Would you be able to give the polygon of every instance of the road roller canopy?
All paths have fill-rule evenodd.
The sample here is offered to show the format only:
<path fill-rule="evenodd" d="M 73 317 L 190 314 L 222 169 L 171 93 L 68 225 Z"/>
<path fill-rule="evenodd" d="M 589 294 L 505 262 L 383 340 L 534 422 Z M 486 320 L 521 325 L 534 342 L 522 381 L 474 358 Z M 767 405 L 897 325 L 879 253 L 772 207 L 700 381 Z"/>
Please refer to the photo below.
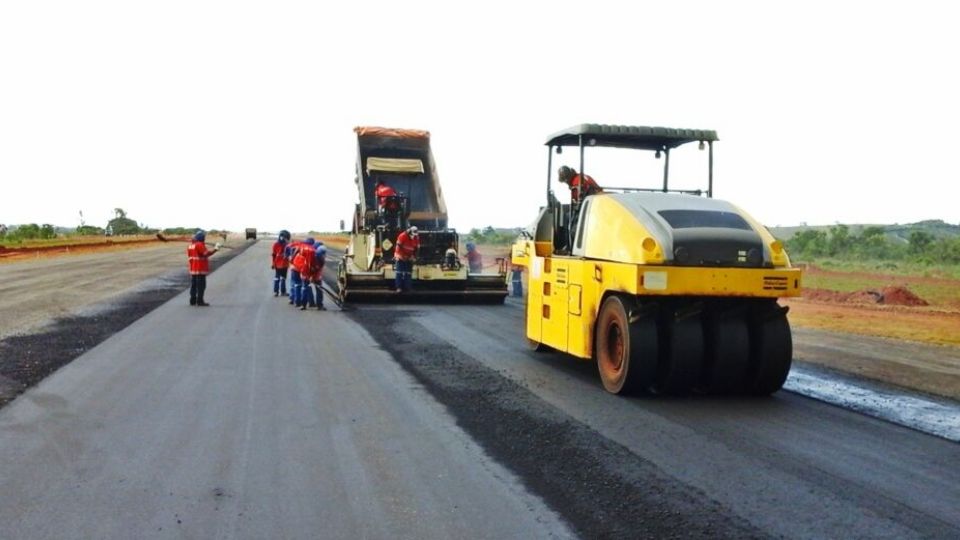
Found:
<path fill-rule="evenodd" d="M 712 130 L 684 129 L 659 127 L 612 125 L 599 124 L 581 124 L 553 134 L 545 144 L 549 146 L 579 146 L 582 140 L 584 146 L 593 146 L 656 150 L 670 149 L 691 142 L 713 142 L 718 140 L 716 132 Z"/>

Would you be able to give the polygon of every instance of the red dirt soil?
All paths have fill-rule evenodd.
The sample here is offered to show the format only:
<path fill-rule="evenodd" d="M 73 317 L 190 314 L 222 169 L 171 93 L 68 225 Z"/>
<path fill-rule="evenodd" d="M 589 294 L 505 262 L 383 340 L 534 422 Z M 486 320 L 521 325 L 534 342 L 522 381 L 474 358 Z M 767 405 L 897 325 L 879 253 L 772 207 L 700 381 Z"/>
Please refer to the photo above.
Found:
<path fill-rule="evenodd" d="M 95 242 L 84 242 L 46 246 L 20 247 L 8 247 L 0 246 L 0 262 L 19 260 L 30 258 L 83 254 L 120 249 L 126 249 L 145 246 L 156 243 L 172 241 L 187 241 L 190 237 L 182 236 L 174 236 L 162 237 L 158 235 L 157 237 L 141 238 L 114 241 L 109 239 Z"/>
<path fill-rule="evenodd" d="M 880 290 L 868 289 L 847 293 L 829 290 L 812 288 L 804 289 L 802 295 L 805 300 L 816 302 L 853 304 L 875 304 L 905 306 L 929 306 L 927 302 L 904 287 L 896 286 L 887 286 Z"/>

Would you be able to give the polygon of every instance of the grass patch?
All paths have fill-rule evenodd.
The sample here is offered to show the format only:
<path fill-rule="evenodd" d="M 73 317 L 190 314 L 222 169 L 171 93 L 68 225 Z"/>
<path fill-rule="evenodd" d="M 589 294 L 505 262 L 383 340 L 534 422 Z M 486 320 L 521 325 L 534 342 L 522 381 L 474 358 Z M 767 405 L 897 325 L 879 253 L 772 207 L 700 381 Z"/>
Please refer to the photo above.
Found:
<path fill-rule="evenodd" d="M 956 279 L 960 280 L 960 265 L 940 264 L 925 264 L 916 262 L 880 260 L 850 260 L 825 258 L 807 261 L 794 261 L 797 265 L 809 264 L 823 269 L 841 272 L 864 272 L 894 276 Z"/>
<path fill-rule="evenodd" d="M 46 248 L 64 246 L 73 246 L 77 245 L 110 243 L 119 244 L 127 242 L 135 242 L 155 239 L 155 235 L 140 235 L 107 237 L 98 235 L 96 236 L 66 236 L 49 239 L 35 239 L 11 241 L 12 240 L 0 240 L 0 246 L 7 248 Z"/>

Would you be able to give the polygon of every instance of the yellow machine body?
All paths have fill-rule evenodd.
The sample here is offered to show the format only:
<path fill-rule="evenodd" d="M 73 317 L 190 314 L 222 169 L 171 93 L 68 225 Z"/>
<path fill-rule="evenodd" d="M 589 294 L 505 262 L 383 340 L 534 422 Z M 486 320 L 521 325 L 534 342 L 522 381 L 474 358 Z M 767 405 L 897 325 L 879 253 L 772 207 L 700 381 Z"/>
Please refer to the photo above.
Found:
<path fill-rule="evenodd" d="M 665 264 L 663 249 L 654 232 L 647 228 L 612 195 L 591 196 L 584 226 L 583 255 L 550 255 L 550 243 L 527 239 L 517 242 L 512 248 L 512 262 L 528 270 L 528 288 L 526 332 L 529 339 L 584 359 L 593 359 L 593 329 L 603 300 L 612 293 L 651 298 L 664 296 L 772 298 L 799 296 L 801 291 L 801 270 L 790 267 L 788 255 L 767 230 L 751 218 L 746 220 L 754 227 L 771 254 L 772 263 L 766 268 L 694 267 Z M 663 195 L 667 197 L 684 197 L 680 195 Z M 739 212 L 745 219 L 749 215 Z"/>

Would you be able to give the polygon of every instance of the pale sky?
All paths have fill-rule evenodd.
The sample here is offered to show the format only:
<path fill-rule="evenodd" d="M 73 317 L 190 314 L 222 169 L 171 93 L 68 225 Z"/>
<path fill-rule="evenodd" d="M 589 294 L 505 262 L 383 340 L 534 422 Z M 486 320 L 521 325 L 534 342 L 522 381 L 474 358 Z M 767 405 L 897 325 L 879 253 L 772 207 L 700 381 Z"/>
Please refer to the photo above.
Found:
<path fill-rule="evenodd" d="M 545 201 L 547 135 L 582 122 L 715 129 L 715 196 L 741 206 L 765 224 L 903 223 L 933 218 L 960 223 L 960 160 L 952 147 L 960 121 L 957 18 L 950 2 L 564 2 L 366 2 L 58 1 L 0 1 L 0 224 L 43 223 L 74 227 L 82 210 L 87 224 L 104 226 L 117 207 L 149 227 L 195 226 L 235 230 L 335 230 L 356 203 L 354 125 L 429 129 L 452 226 L 464 232 L 473 227 L 527 225 Z M 602 186 L 605 179 L 588 152 L 587 167 Z"/>

